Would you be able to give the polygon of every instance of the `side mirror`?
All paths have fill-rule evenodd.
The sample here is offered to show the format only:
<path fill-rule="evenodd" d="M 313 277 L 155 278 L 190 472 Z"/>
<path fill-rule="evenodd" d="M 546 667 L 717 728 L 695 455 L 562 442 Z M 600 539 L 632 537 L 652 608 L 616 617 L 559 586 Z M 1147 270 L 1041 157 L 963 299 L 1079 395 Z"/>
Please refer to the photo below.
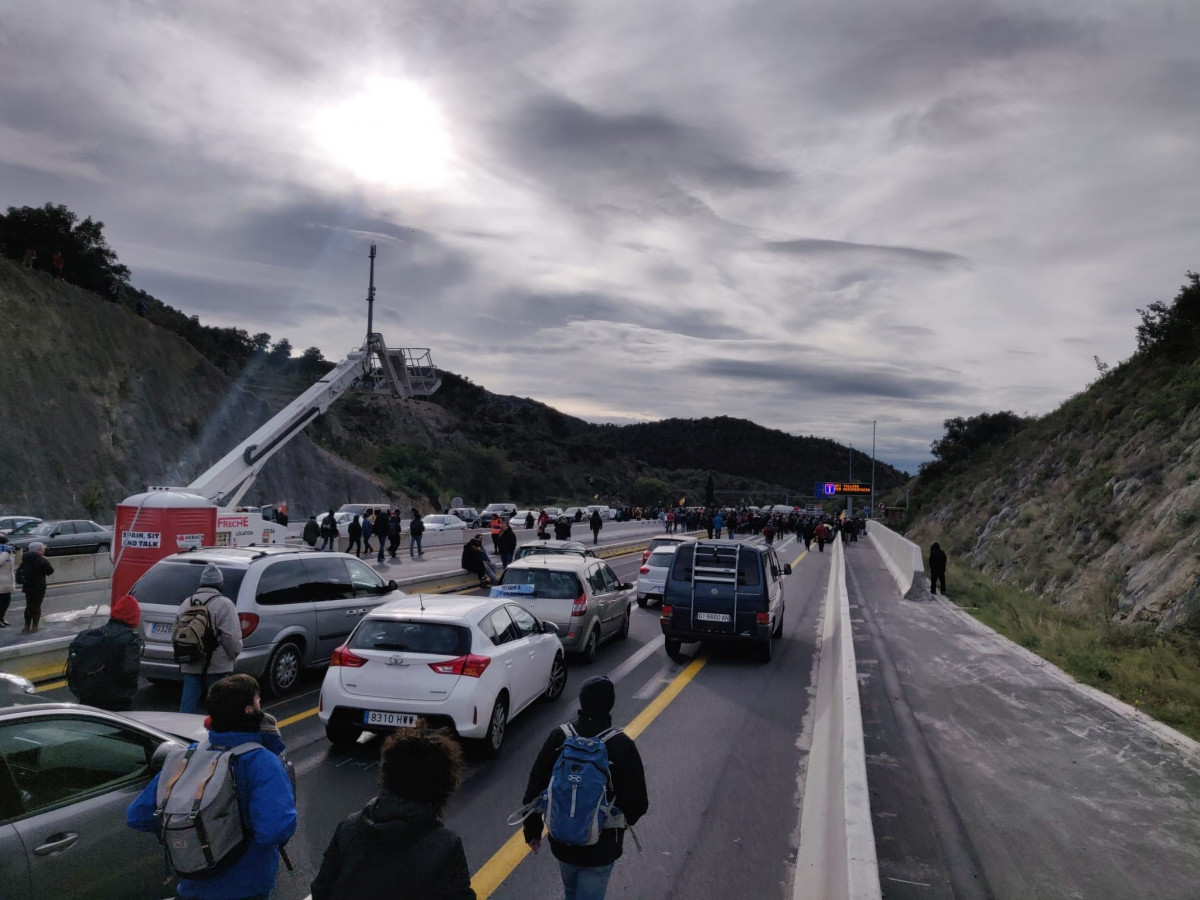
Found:
<path fill-rule="evenodd" d="M 399 590 L 399 585 L 394 579 L 390 579 L 387 584 L 388 591 L 395 591 Z"/>
<path fill-rule="evenodd" d="M 558 628 L 553 622 L 543 621 L 541 622 L 543 634 L 558 634 Z"/>
<path fill-rule="evenodd" d="M 785 563 L 783 566 L 783 572 L 786 576 L 792 574 L 792 568 L 790 564 Z"/>
<path fill-rule="evenodd" d="M 631 590 L 635 587 L 632 583 L 623 582 L 618 584 L 618 588 L 623 591 L 627 590 Z"/>

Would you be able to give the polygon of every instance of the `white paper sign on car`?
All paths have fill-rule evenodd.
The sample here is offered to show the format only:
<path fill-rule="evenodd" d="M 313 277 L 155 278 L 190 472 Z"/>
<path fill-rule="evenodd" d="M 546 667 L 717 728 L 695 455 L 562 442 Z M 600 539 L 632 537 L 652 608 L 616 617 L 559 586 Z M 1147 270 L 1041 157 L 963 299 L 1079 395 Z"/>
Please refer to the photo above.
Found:
<path fill-rule="evenodd" d="M 176 544 L 179 549 L 193 549 L 198 548 L 203 545 L 204 534 L 181 534 L 176 536 Z"/>
<path fill-rule="evenodd" d="M 531 584 L 524 583 L 520 584 L 505 584 L 492 586 L 489 597 L 504 597 L 516 595 L 531 595 L 535 593 L 535 585 Z"/>
<path fill-rule="evenodd" d="M 160 547 L 161 543 L 161 533 L 155 532 L 133 531 L 122 531 L 122 543 L 125 548 L 137 548 L 152 549 Z"/>

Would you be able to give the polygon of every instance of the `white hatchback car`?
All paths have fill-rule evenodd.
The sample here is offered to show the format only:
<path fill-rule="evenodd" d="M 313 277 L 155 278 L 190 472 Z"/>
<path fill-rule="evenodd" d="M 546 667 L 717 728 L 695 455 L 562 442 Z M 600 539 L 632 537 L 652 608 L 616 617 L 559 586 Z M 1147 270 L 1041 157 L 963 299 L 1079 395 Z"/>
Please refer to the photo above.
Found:
<path fill-rule="evenodd" d="M 554 625 L 540 621 L 515 599 L 435 595 L 413 595 L 379 606 L 361 620 L 344 645 L 335 650 L 321 690 L 318 716 L 334 746 L 353 745 L 364 731 L 387 733 L 398 727 L 413 727 L 420 717 L 433 727 L 451 727 L 459 737 L 479 740 L 481 749 L 490 756 L 499 753 L 508 721 L 540 697 L 552 702 L 562 694 L 566 681 L 565 656 Z"/>
<path fill-rule="evenodd" d="M 640 568 L 637 584 L 637 602 L 640 607 L 644 607 L 652 600 L 662 601 L 665 583 L 680 543 L 669 543 L 652 550 Z"/>
<path fill-rule="evenodd" d="M 466 523 L 456 515 L 442 514 L 431 514 L 423 517 L 421 521 L 425 524 L 425 532 L 465 530 L 468 527 Z"/>

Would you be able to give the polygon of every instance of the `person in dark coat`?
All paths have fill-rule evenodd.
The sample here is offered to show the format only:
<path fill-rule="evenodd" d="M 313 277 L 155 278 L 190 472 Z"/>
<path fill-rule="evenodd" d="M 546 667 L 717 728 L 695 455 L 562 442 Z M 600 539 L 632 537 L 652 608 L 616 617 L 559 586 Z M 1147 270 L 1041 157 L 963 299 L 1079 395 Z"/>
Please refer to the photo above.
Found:
<path fill-rule="evenodd" d="M 39 628 L 42 607 L 47 585 L 47 578 L 54 573 L 54 569 L 44 555 L 45 544 L 39 541 L 35 541 L 29 544 L 15 573 L 16 580 L 21 581 L 26 601 L 24 616 L 24 627 L 21 633 L 36 633 Z"/>
<path fill-rule="evenodd" d="M 329 509 L 325 517 L 321 520 L 320 527 L 320 535 L 322 543 L 320 550 L 336 550 L 337 539 L 339 535 L 336 522 L 336 518 L 333 510 Z"/>
<path fill-rule="evenodd" d="M 418 510 L 415 508 L 412 509 L 412 517 L 409 528 L 410 534 L 410 557 L 413 558 L 424 555 L 422 547 L 422 541 L 425 528 L 423 521 Z"/>
<path fill-rule="evenodd" d="M 532 530 L 535 524 L 534 517 L 532 511 L 528 511 L 525 520 L 524 526 L 526 530 Z"/>
<path fill-rule="evenodd" d="M 623 850 L 624 828 L 605 828 L 597 843 L 589 846 L 571 846 L 549 837 L 551 852 L 559 863 L 566 896 L 603 897 L 613 867 Z M 642 760 L 633 740 L 621 731 L 606 740 L 612 786 L 611 800 L 633 826 L 647 812 L 649 803 Z M 593 737 L 612 727 L 611 713 L 615 700 L 615 686 L 607 676 L 594 676 L 586 681 L 580 690 L 578 714 L 571 724 L 581 737 Z M 527 805 L 546 789 L 566 737 L 561 727 L 556 727 L 548 736 L 531 769 L 523 801 Z M 538 853 L 542 842 L 543 816 L 534 812 L 524 821 L 524 839 L 533 853 Z"/>
<path fill-rule="evenodd" d="M 461 557 L 461 565 L 467 572 L 477 575 L 480 580 L 481 586 L 487 587 L 498 582 L 492 563 L 483 547 L 481 535 L 476 534 L 464 545 Z"/>
<path fill-rule="evenodd" d="M 589 525 L 594 537 L 594 544 L 598 544 L 598 537 L 603 525 L 602 518 L 598 510 L 593 510 L 589 520 Z"/>
<path fill-rule="evenodd" d="M 503 527 L 497 539 L 497 544 L 502 565 L 506 567 L 512 562 L 517 546 L 517 538 L 510 522 L 505 522 Z"/>
<path fill-rule="evenodd" d="M 315 515 L 310 515 L 302 530 L 302 539 L 305 544 L 311 547 L 315 547 L 320 535 L 320 527 L 316 520 Z"/>
<path fill-rule="evenodd" d="M 373 552 L 370 541 L 374 533 L 374 526 L 373 522 L 374 514 L 374 509 L 368 509 L 363 514 L 361 518 L 360 529 L 364 545 L 364 551 L 369 555 Z"/>
<path fill-rule="evenodd" d="M 362 547 L 362 526 L 357 516 L 353 516 L 347 524 L 347 532 L 348 542 L 346 550 L 347 553 L 354 552 L 357 557 L 361 557 Z"/>
<path fill-rule="evenodd" d="M 345 898 L 425 898 L 443 900 L 475 900 L 476 895 L 470 885 L 470 874 L 461 838 L 442 823 L 440 816 L 447 801 L 459 783 L 462 766 L 461 750 L 454 740 L 444 733 L 421 727 L 397 730 L 384 741 L 381 753 L 380 794 L 338 825 L 311 887 L 311 900 L 341 900 Z"/>
<path fill-rule="evenodd" d="M 398 509 L 393 509 L 388 517 L 387 528 L 388 553 L 391 559 L 396 559 L 397 551 L 401 537 L 402 526 L 399 511 Z"/>
<path fill-rule="evenodd" d="M 942 593 L 946 594 L 946 585 L 945 576 L 947 561 L 946 553 L 941 548 L 939 543 L 935 542 L 930 546 L 929 561 L 931 588 L 931 593 L 936 595 L 939 581 L 941 585 Z"/>
<path fill-rule="evenodd" d="M 78 685 L 77 699 L 82 703 L 113 711 L 127 711 L 132 709 L 139 677 L 142 642 L 137 632 L 140 619 L 140 608 L 137 601 L 132 595 L 126 594 L 112 602 L 109 622 L 94 631 L 101 637 L 104 656 L 103 665 L 96 669 L 79 674 L 69 671 L 68 682 Z M 69 654 L 67 663 L 70 667 L 73 655 Z"/>
<path fill-rule="evenodd" d="M 564 515 L 558 518 L 554 523 L 554 537 L 558 540 L 569 540 L 571 532 L 571 524 L 570 519 Z"/>

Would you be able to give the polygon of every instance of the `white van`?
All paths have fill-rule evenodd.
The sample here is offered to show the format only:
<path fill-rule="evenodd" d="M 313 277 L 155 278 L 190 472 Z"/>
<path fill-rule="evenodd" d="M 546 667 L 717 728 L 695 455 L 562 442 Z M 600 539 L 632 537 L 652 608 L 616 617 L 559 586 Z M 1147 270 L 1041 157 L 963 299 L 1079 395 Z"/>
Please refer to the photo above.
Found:
<path fill-rule="evenodd" d="M 590 505 L 586 507 L 585 519 L 590 519 L 592 513 L 598 511 L 602 520 L 609 520 L 613 518 L 614 512 L 608 505 Z"/>

